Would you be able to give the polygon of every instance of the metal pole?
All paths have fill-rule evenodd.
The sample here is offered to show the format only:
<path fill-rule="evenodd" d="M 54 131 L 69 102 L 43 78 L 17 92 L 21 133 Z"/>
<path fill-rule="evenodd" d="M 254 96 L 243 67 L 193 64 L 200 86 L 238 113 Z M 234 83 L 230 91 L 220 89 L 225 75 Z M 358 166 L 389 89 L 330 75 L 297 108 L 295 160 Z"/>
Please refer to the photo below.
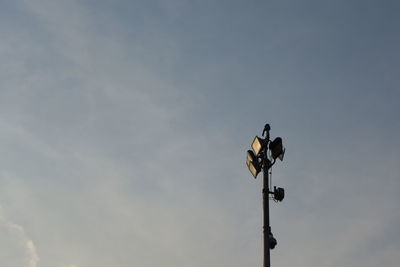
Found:
<path fill-rule="evenodd" d="M 269 211 L 269 179 L 268 174 L 270 166 L 270 162 L 268 158 L 268 144 L 270 140 L 270 125 L 266 124 L 263 131 L 263 135 L 266 134 L 266 139 L 267 143 L 264 148 L 263 165 L 263 188 L 262 192 L 263 196 L 263 219 L 264 223 L 263 227 L 264 255 L 264 267 L 270 267 L 270 249 L 269 236 L 270 232 Z"/>
<path fill-rule="evenodd" d="M 268 175 L 269 167 L 269 160 L 267 160 L 265 155 L 263 173 L 263 210 L 264 224 L 263 228 L 264 248 L 264 267 L 270 267 L 270 250 L 269 235 L 270 231 L 269 212 L 269 179 Z"/>

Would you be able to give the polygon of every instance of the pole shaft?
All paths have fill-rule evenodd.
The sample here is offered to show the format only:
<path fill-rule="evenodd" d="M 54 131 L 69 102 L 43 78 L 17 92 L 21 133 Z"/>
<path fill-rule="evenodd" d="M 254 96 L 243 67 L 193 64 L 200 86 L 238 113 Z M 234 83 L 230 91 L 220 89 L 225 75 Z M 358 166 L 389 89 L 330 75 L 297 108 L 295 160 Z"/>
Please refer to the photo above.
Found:
<path fill-rule="evenodd" d="M 264 267 L 270 267 L 270 252 L 269 235 L 270 231 L 269 212 L 269 179 L 268 175 L 269 165 L 269 160 L 265 159 L 263 171 L 263 192 L 262 190 L 263 196 L 263 219 L 264 223 L 263 227 L 264 249 Z"/>

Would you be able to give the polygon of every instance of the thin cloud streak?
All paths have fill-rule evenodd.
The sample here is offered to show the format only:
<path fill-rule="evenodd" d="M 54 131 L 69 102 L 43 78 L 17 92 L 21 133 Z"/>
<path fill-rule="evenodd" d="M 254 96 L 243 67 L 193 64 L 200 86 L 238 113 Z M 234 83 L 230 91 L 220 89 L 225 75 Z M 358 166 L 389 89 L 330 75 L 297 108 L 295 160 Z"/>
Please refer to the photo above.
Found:
<path fill-rule="evenodd" d="M 25 253 L 27 265 L 29 267 L 37 267 L 38 263 L 40 259 L 37 253 L 36 247 L 34 243 L 28 236 L 26 233 L 24 228 L 20 225 L 13 222 L 9 219 L 4 216 L 2 210 L 3 210 L 0 206 L 0 226 L 4 227 L 8 229 L 13 233 L 16 240 L 22 244 Z"/>

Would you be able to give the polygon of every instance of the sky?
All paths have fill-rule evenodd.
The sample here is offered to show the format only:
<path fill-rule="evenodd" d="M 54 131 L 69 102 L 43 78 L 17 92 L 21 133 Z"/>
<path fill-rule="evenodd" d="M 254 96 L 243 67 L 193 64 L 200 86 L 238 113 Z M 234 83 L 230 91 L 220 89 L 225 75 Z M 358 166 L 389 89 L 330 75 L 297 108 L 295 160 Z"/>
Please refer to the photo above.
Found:
<path fill-rule="evenodd" d="M 301 0 L 190 0 L 80 0 L 2 0 L 0 7 L 0 267 L 139 267 L 262 266 L 262 221 L 261 176 L 254 180 L 246 168 L 245 156 L 255 135 L 261 135 L 265 123 L 271 124 L 271 137 L 282 137 L 286 152 L 284 162 L 277 162 L 272 169 L 272 185 L 285 188 L 286 198 L 280 203 L 271 202 L 271 228 L 279 244 L 271 253 L 272 266 L 359 267 L 398 266 L 400 259 L 400 140 L 400 34 L 399 2 L 388 0 Z"/>

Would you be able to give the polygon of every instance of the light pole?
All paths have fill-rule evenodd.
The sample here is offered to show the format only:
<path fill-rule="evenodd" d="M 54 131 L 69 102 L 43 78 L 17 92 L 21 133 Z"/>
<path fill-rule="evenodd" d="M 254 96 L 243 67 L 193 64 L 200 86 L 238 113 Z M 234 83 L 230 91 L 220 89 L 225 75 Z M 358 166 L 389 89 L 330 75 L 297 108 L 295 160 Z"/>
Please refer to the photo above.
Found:
<path fill-rule="evenodd" d="M 270 267 L 270 250 L 276 246 L 277 242 L 272 234 L 269 219 L 269 195 L 271 194 L 276 201 L 282 201 L 284 197 L 284 189 L 274 187 L 274 191 L 270 191 L 269 176 L 269 170 L 275 163 L 278 157 L 282 162 L 285 151 L 285 149 L 282 144 L 282 140 L 279 136 L 272 141 L 270 139 L 270 125 L 266 124 L 263 131 L 262 136 L 266 138 L 255 137 L 251 145 L 252 149 L 247 151 L 247 155 L 246 164 L 255 179 L 259 172 L 263 171 L 263 188 L 262 192 L 263 198 L 263 235 L 264 257 L 264 267 Z"/>

